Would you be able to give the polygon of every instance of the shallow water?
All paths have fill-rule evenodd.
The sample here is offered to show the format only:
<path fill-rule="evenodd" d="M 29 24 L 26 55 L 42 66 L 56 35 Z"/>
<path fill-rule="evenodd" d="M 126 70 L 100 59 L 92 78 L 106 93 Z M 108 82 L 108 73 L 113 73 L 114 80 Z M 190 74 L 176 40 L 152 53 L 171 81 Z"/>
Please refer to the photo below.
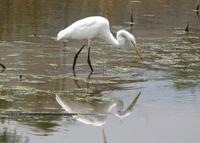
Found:
<path fill-rule="evenodd" d="M 199 135 L 200 129 L 200 32 L 200 22 L 194 10 L 196 4 L 195 0 L 187 1 L 181 0 L 173 1 L 165 0 L 161 1 L 155 0 L 127 1 L 113 0 L 106 1 L 102 0 L 77 0 L 73 1 L 65 0 L 50 1 L 24 0 L 16 0 L 10 1 L 0 0 L 0 62 L 6 66 L 6 70 L 0 72 L 0 143 L 25 143 L 46 142 L 51 143 L 58 142 L 98 142 L 119 143 L 124 142 L 153 143 L 157 142 L 168 143 L 198 143 L 200 139 Z M 72 64 L 74 55 L 78 49 L 86 41 L 68 41 L 64 46 L 55 40 L 57 32 L 78 19 L 92 15 L 102 15 L 108 18 L 112 26 L 111 28 L 114 35 L 121 28 L 131 31 L 130 22 L 132 10 L 134 23 L 133 29 L 137 42 L 142 50 L 143 60 L 138 60 L 131 47 L 117 48 L 108 45 L 102 41 L 94 40 L 92 48 L 92 62 L 95 72 L 90 76 L 90 70 L 87 64 L 87 49 L 84 49 L 79 58 L 76 69 L 76 78 L 72 72 Z M 189 33 L 183 31 L 188 20 L 189 26 Z"/>

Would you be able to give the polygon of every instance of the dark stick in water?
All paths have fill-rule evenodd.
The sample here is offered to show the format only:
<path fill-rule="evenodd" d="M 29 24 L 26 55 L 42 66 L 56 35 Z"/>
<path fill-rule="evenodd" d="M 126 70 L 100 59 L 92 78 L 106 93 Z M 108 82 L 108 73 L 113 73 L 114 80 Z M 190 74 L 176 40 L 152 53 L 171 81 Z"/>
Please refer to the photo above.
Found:
<path fill-rule="evenodd" d="M 19 75 L 19 79 L 22 80 L 22 75 Z"/>
<path fill-rule="evenodd" d="M 186 32 L 189 32 L 189 26 L 188 21 L 185 29 Z"/>
<path fill-rule="evenodd" d="M 6 67 L 4 65 L 0 63 L 0 65 L 5 71 Z"/>
<path fill-rule="evenodd" d="M 134 21 L 133 16 L 133 12 L 131 12 L 131 23 L 135 22 Z"/>
<path fill-rule="evenodd" d="M 200 1 L 198 0 L 196 9 L 197 13 L 197 16 L 199 16 L 200 6 Z"/>
<path fill-rule="evenodd" d="M 133 10 L 131 13 L 131 25 L 130 23 L 131 29 L 131 34 L 133 31 L 133 25 L 134 21 L 133 14 Z"/>

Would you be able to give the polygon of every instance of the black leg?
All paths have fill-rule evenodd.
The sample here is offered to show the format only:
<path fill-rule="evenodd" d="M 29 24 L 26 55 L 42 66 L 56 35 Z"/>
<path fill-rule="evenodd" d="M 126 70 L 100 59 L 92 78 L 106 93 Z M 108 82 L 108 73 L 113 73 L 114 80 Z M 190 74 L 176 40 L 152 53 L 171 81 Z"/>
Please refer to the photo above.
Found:
<path fill-rule="evenodd" d="M 88 56 L 87 61 L 90 67 L 91 71 L 91 73 L 93 73 L 93 69 L 91 64 L 90 55 L 90 47 L 88 47 Z"/>
<path fill-rule="evenodd" d="M 78 56 L 82 50 L 85 46 L 86 45 L 83 45 L 76 54 L 74 58 L 73 65 L 73 67 L 72 67 L 74 75 L 75 75 L 75 67 Z"/>

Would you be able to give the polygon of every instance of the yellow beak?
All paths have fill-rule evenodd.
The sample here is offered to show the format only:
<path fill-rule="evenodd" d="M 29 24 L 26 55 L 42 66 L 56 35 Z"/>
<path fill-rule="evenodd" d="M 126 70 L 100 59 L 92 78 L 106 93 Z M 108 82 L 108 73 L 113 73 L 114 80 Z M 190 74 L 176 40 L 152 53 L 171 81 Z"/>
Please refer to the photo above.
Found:
<path fill-rule="evenodd" d="M 136 43 L 130 42 L 132 43 L 137 55 L 138 55 L 139 58 L 142 59 L 142 56 L 139 48 Z"/>

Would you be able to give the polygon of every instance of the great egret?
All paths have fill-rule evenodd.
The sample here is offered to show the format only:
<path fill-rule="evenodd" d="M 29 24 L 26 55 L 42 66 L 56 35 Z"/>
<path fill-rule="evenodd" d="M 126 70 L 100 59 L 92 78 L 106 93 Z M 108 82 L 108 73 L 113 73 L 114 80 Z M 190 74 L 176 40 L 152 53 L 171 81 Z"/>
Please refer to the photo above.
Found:
<path fill-rule="evenodd" d="M 110 28 L 108 20 L 106 18 L 99 16 L 92 16 L 77 21 L 72 24 L 66 28 L 60 31 L 57 35 L 57 40 L 59 41 L 63 41 L 67 39 L 83 39 L 88 40 L 87 47 L 88 45 L 88 54 L 87 61 L 90 67 L 91 71 L 92 74 L 93 70 L 91 63 L 90 56 L 90 49 L 91 41 L 96 38 L 102 39 L 103 40 L 112 45 L 117 47 L 121 47 L 125 45 L 126 41 L 127 41 L 131 44 L 132 44 L 136 51 L 137 55 L 141 58 L 141 54 L 139 49 L 136 44 L 136 41 L 134 36 L 128 32 L 124 30 L 117 31 L 116 40 L 110 31 Z M 83 45 L 80 49 L 76 54 L 74 58 L 73 65 L 72 69 L 75 74 L 75 67 L 78 56 L 82 50 L 86 45 Z"/>

